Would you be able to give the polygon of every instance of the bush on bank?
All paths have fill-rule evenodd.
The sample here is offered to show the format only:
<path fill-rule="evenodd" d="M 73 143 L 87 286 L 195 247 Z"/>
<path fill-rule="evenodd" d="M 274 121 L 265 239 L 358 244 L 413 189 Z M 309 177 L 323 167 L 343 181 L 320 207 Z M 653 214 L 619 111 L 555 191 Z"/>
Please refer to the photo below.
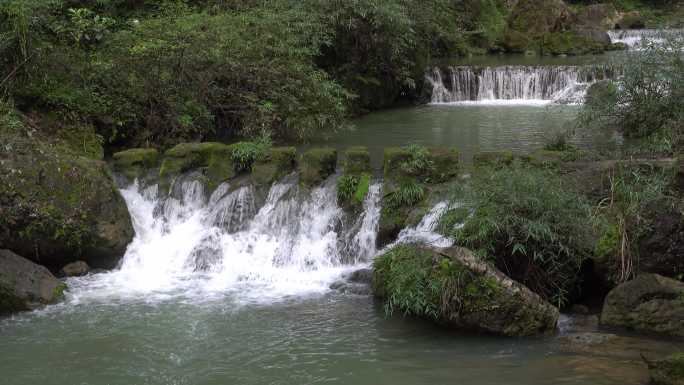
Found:
<path fill-rule="evenodd" d="M 512 165 L 479 170 L 456 197 L 452 205 L 453 209 L 442 218 L 442 229 L 455 238 L 458 243 L 473 250 L 482 257 L 490 259 L 497 267 L 514 280 L 522 283 L 546 299 L 557 305 L 563 305 L 568 300 L 568 296 L 579 283 L 580 271 L 583 261 L 591 255 L 592 247 L 591 206 L 582 195 L 576 192 L 554 171 L 526 166 L 516 161 Z"/>

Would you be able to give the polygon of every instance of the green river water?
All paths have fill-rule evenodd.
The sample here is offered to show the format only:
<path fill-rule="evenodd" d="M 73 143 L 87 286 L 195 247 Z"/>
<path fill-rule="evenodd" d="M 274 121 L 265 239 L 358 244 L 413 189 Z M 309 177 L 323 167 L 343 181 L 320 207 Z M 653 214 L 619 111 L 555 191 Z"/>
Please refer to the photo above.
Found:
<path fill-rule="evenodd" d="M 116 281 L 107 273 L 71 280 L 66 302 L 43 310 L 0 319 L 0 385 L 218 385 L 243 384 L 363 384 L 552 385 L 635 385 L 647 382 L 647 370 L 636 354 L 639 349 L 673 350 L 672 343 L 643 340 L 638 347 L 617 345 L 607 354 L 567 352 L 558 336 L 526 339 L 510 339 L 459 334 L 396 314 L 389 318 L 372 297 L 321 290 L 261 298 L 260 289 L 247 285 L 207 289 L 203 277 L 190 274 L 167 286 L 140 291 L 128 291 L 126 279 Z M 323 143 L 339 147 L 364 144 L 371 149 L 374 164 L 380 165 L 382 148 L 410 143 L 455 147 L 467 158 L 476 152 L 506 149 L 524 151 L 542 147 L 545 133 L 570 125 L 577 107 L 516 106 L 429 106 L 391 110 L 368 115 L 357 120 L 353 131 L 340 134 Z M 588 146 L 611 137 L 595 133 L 577 138 L 577 144 Z M 157 267 L 143 273 L 142 281 L 156 279 Z M 164 250 L 144 253 L 142 258 L 163 257 Z"/>

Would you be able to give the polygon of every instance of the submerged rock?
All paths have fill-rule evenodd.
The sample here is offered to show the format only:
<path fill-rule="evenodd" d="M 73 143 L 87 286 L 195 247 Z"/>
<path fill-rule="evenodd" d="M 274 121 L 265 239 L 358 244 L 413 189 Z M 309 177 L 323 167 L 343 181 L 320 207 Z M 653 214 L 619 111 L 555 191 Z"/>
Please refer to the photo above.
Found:
<path fill-rule="evenodd" d="M 34 309 L 43 305 L 54 303 L 62 298 L 66 285 L 57 279 L 44 267 L 36 264 L 7 250 L 0 250 L 0 315 L 14 312 Z"/>
<path fill-rule="evenodd" d="M 455 328 L 508 336 L 525 336 L 549 333 L 556 331 L 559 314 L 557 309 L 520 283 L 513 281 L 496 268 L 477 257 L 469 250 L 457 247 L 444 249 L 418 245 L 400 245 L 377 257 L 374 266 L 373 290 L 376 295 L 387 300 L 392 309 L 434 320 L 441 324 Z"/>
<path fill-rule="evenodd" d="M 77 261 L 68 264 L 61 269 L 59 275 L 66 277 L 77 277 L 86 275 L 90 270 L 90 268 L 86 262 L 82 261 Z"/>
<path fill-rule="evenodd" d="M 601 316 L 601 324 L 605 326 L 621 327 L 641 332 L 656 333 L 680 337 L 684 337 L 684 283 L 655 274 L 641 274 L 634 280 L 621 284 L 610 292 L 606 298 Z"/>
<path fill-rule="evenodd" d="M 35 262 L 56 270 L 70 262 L 83 259 L 93 266 L 112 268 L 123 255 L 134 234 L 130 217 L 125 202 L 119 193 L 104 162 L 79 156 L 66 150 L 61 146 L 44 142 L 27 134 L 6 138 L 5 148 L 0 154 L 0 237 L 1 245 Z"/>
<path fill-rule="evenodd" d="M 651 378 L 652 385 L 684 385 L 684 353 L 678 353 L 670 356 L 665 359 L 656 361 L 647 361 Z"/>

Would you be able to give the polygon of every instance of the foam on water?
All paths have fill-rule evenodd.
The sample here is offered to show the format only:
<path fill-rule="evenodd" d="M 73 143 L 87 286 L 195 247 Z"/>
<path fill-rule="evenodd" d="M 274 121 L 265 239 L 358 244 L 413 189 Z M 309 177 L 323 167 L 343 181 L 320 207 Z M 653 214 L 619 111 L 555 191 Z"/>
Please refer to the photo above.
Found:
<path fill-rule="evenodd" d="M 677 41 L 684 44 L 684 29 L 633 29 L 631 30 L 614 30 L 608 31 L 612 43 L 623 43 L 631 50 L 641 50 L 646 49 L 650 44 L 658 45 L 662 45 L 668 40 Z"/>
<path fill-rule="evenodd" d="M 335 181 L 332 177 L 326 184 L 311 191 L 301 191 L 296 180 L 277 183 L 272 186 L 263 204 L 257 209 L 255 188 L 248 186 L 232 188 L 229 184 L 220 185 L 208 198 L 202 184 L 195 181 L 180 181 L 173 186 L 169 197 L 157 199 L 157 187 L 142 189 L 137 183 L 121 190 L 130 212 L 136 234 L 117 271 L 71 280 L 69 299 L 74 302 L 133 297 L 153 301 L 179 297 L 190 297 L 195 301 L 229 294 L 239 301 L 256 302 L 328 291 L 330 283 L 348 271 L 368 263 L 375 253 L 375 241 L 380 211 L 380 184 L 373 184 L 365 201 L 363 214 L 350 221 L 352 226 L 345 225 L 345 213 L 337 204 Z"/>

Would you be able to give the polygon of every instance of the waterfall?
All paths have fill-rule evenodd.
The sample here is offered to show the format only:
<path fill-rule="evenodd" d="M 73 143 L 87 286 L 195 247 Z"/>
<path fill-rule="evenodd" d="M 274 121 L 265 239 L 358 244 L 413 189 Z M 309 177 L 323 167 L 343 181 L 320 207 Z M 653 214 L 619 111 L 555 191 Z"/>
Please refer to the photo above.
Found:
<path fill-rule="evenodd" d="M 449 67 L 445 70 L 435 68 L 426 75 L 426 79 L 432 86 L 432 93 L 431 102 L 435 104 L 446 103 L 470 103 L 474 102 L 485 103 L 505 103 L 509 102 L 542 103 L 556 102 L 561 103 L 581 103 L 585 92 L 589 85 L 595 81 L 614 77 L 614 69 L 610 66 L 511 66 L 489 67 L 457 66 Z"/>
<path fill-rule="evenodd" d="M 178 178 L 168 196 L 158 196 L 156 185 L 145 189 L 136 183 L 121 190 L 130 212 L 136 234 L 125 255 L 118 270 L 92 278 L 87 290 L 74 290 L 75 300 L 114 295 L 160 298 L 179 295 L 207 298 L 212 296 L 232 294 L 245 301 L 257 301 L 327 291 L 331 282 L 350 270 L 367 265 L 375 254 L 375 240 L 380 215 L 381 183 L 373 183 L 360 212 L 347 213 L 337 205 L 336 182 L 334 176 L 320 187 L 309 190 L 301 188 L 297 177 L 291 176 L 272 186 L 262 199 L 254 186 L 233 186 L 225 182 L 209 195 L 202 184 L 191 178 Z"/>
<path fill-rule="evenodd" d="M 632 50 L 641 50 L 649 44 L 654 44 L 658 45 L 663 44 L 666 40 L 670 39 L 679 41 L 680 43 L 684 43 L 684 29 L 636 29 L 632 30 L 612 30 L 608 32 L 612 43 L 622 43 Z"/>
<path fill-rule="evenodd" d="M 398 244 L 407 243 L 423 243 L 439 247 L 449 247 L 455 244 L 453 240 L 436 232 L 439 222 L 442 217 L 451 207 L 448 202 L 442 201 L 432 207 L 415 227 L 409 227 L 402 230 L 399 235 L 396 241 L 390 245 L 386 246 L 385 250 L 389 249 Z"/>

